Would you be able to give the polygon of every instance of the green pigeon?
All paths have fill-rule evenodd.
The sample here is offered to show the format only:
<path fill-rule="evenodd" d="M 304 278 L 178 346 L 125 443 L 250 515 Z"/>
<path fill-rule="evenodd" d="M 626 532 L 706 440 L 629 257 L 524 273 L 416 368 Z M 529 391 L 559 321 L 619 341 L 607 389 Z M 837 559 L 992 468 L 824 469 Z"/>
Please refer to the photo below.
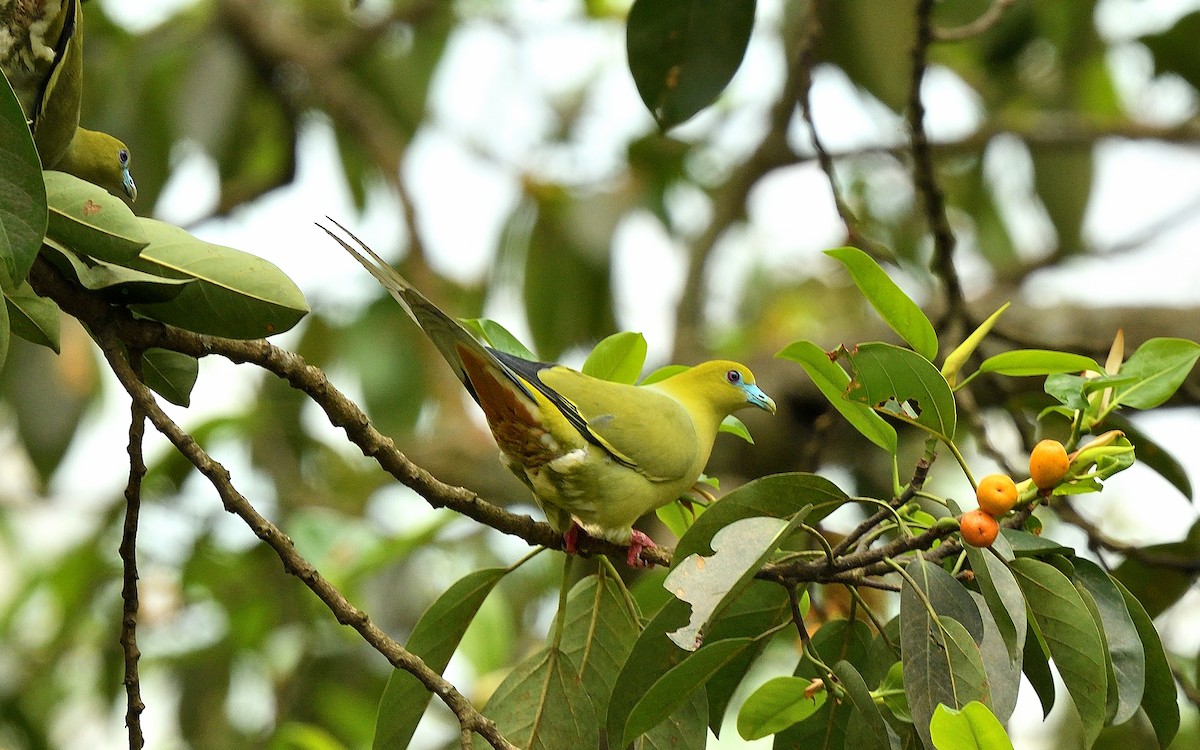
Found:
<path fill-rule="evenodd" d="M 133 201 L 138 191 L 129 170 L 130 152 L 123 142 L 110 135 L 79 126 L 83 74 L 82 67 L 83 50 L 82 11 L 79 0 L 0 0 L 0 66 L 17 96 L 32 130 L 43 168 L 67 172 Z"/>

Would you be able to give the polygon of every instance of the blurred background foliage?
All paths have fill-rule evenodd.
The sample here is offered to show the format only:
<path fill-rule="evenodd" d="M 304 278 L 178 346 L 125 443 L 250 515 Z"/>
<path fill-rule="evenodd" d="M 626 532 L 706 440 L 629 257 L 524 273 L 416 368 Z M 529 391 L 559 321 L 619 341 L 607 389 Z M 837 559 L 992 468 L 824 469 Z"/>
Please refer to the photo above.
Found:
<path fill-rule="evenodd" d="M 928 270 L 930 243 L 904 142 L 915 2 L 763 0 L 744 68 L 715 107 L 666 135 L 637 106 L 622 51 L 627 4 L 618 0 L 200 0 L 160 3 L 88 1 L 83 123 L 121 136 L 133 150 L 141 215 L 164 211 L 168 191 L 203 235 L 207 221 L 237 217 L 297 179 L 311 131 L 329 132 L 346 191 L 356 208 L 400 217 L 400 238 L 381 252 L 402 254 L 402 271 L 447 309 L 469 318 L 488 312 L 525 332 L 541 358 L 570 360 L 615 328 L 654 321 L 656 365 L 717 353 L 746 360 L 782 407 L 779 419 L 750 421 L 756 447 L 725 439 L 709 468 L 727 488 L 762 474 L 792 469 L 837 471 L 867 494 L 890 485 L 890 468 L 836 420 L 800 371 L 770 357 L 798 336 L 834 345 L 888 337 L 816 251 L 862 237 L 936 313 L 939 282 Z M 1200 298 L 1163 297 L 1160 286 L 1200 276 L 1190 252 L 1199 213 L 1200 8 L 1191 2 L 945 0 L 934 11 L 940 33 L 923 92 L 971 316 L 978 322 L 1007 298 L 1017 301 L 999 327 L 1001 344 L 1069 349 L 1101 357 L 1119 326 L 1134 346 L 1152 335 L 1200 339 Z M 158 446 L 151 454 L 141 545 L 143 677 L 151 748 L 359 748 L 368 746 L 388 664 L 333 619 L 217 501 L 181 457 Z M 84 331 L 65 326 L 61 357 L 15 340 L 0 382 L 0 748 L 117 747 L 123 743 L 118 546 L 124 468 L 74 456 L 91 444 L 124 442 L 123 409 Z M 453 580 L 478 567 L 512 562 L 522 544 L 428 508 L 343 444 L 298 392 L 273 379 L 206 362 L 197 398 L 210 406 L 183 417 L 193 434 L 233 470 L 239 487 L 295 541 L 300 551 L 391 634 L 403 639 L 425 606 Z M 314 313 L 282 342 L 332 374 L 418 465 L 499 503 L 528 504 L 525 490 L 499 465 L 491 439 L 438 359 L 388 297 L 348 310 L 312 298 Z M 542 560 L 504 581 L 472 627 L 449 677 L 479 699 L 546 630 L 557 572 Z M 1145 472 L 1111 488 L 1087 520 L 1114 537 L 1169 542 L 1182 558 L 1200 562 L 1190 500 Z M 460 173 L 412 165 L 414 144 L 436 137 L 510 188 L 481 274 L 465 273 L 437 237 L 478 221 L 470 185 L 444 185 Z M 1012 456 L 1032 441 L 1040 384 L 1014 391 L 981 377 L 972 392 L 985 433 Z M 1184 684 L 1196 690 L 1197 659 L 1195 565 L 1175 582 L 1158 618 Z M 1175 421 L 1146 424 L 1193 480 L 1200 385 L 1193 376 L 1170 407 Z M 808 131 L 794 106 L 774 107 L 777 97 L 797 94 L 801 72 L 812 73 L 812 119 L 834 159 L 837 188 L 854 220 L 850 234 L 838 219 Z M 414 746 L 455 746 L 454 722 L 435 705 Z M 1145 726 L 1127 725 L 1102 738 L 1100 747 L 1152 746 Z M 290 212 L 302 224 L 327 214 L 320 186 Z M 1071 719 L 1055 712 L 1045 747 L 1073 747 Z M 194 190 L 178 170 L 200 158 L 217 186 Z M 790 64 L 805 34 L 818 33 L 812 68 Z M 499 109 L 488 87 L 507 75 L 519 98 Z M 1174 747 L 1200 744 L 1194 704 Z M 1191 181 L 1163 182 L 1162 164 L 1191 165 Z M 1141 193 L 1152 205 L 1122 205 L 1103 196 Z M 460 202 L 433 212 L 424 203 L 448 192 Z M 971 25 L 999 8 L 1000 18 L 977 34 Z M 1130 574 L 1151 582 L 1163 571 L 1148 567 Z M 943 332 L 943 351 L 962 334 L 952 326 Z M 832 592 L 816 610 L 836 615 Z"/>

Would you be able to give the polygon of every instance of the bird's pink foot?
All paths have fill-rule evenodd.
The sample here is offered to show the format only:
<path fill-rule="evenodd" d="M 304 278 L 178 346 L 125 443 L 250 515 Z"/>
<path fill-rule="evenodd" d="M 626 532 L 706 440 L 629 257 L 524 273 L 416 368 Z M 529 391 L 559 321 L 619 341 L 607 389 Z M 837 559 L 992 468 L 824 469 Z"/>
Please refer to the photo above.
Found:
<path fill-rule="evenodd" d="M 651 538 L 637 529 L 633 529 L 631 540 L 628 550 L 627 563 L 630 567 L 639 568 L 648 567 L 640 558 L 640 554 L 643 549 L 654 549 L 656 545 Z"/>
<path fill-rule="evenodd" d="M 564 544 L 564 551 L 568 554 L 575 554 L 578 550 L 578 544 L 580 531 L 580 527 L 573 520 L 567 531 L 563 534 Z"/>

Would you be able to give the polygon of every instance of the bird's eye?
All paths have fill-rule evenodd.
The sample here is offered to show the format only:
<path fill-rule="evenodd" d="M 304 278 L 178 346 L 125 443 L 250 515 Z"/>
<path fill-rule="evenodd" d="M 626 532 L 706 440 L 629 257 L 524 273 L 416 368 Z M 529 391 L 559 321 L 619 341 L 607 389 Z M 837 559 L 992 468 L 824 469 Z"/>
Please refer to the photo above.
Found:
<path fill-rule="evenodd" d="M 736 385 L 740 383 L 742 379 L 741 373 L 737 370 L 731 370 L 726 373 L 726 377 L 727 381 L 731 384 Z"/>
<path fill-rule="evenodd" d="M 130 157 L 129 152 L 123 148 L 118 151 L 118 160 L 121 166 L 124 166 L 128 164 Z"/>

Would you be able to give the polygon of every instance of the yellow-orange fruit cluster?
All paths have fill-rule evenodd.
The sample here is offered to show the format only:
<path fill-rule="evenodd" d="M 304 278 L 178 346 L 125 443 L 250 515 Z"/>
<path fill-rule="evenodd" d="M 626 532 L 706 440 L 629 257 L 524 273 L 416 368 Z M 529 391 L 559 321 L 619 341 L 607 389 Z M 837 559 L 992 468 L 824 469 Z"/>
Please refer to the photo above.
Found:
<path fill-rule="evenodd" d="M 1070 465 L 1070 460 L 1064 446 L 1056 440 L 1048 439 L 1038 443 L 1031 452 L 1029 463 L 1030 477 L 1039 490 L 1049 490 L 1059 485 L 1066 476 Z"/>
<path fill-rule="evenodd" d="M 995 517 L 982 510 L 973 510 L 962 514 L 960 521 L 960 535 L 966 544 L 977 547 L 990 547 L 997 537 L 1000 530 L 999 524 Z"/>

